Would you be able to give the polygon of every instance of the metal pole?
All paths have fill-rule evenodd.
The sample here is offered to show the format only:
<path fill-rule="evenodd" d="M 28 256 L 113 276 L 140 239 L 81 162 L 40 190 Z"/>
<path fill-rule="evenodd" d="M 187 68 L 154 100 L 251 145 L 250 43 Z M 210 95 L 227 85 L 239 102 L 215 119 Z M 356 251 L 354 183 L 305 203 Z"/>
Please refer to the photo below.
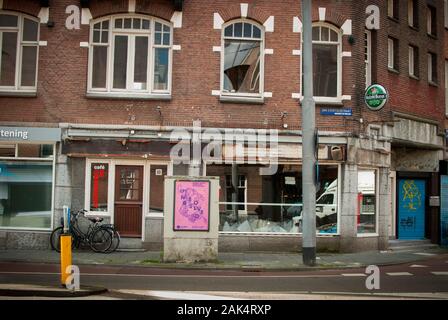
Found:
<path fill-rule="evenodd" d="M 311 0 L 302 0 L 303 38 L 303 44 L 302 48 L 303 58 L 303 81 L 304 95 L 302 103 L 302 150 L 303 158 L 302 173 L 303 177 L 302 181 L 303 197 L 302 224 L 302 230 L 303 240 L 302 244 L 303 264 L 310 266 L 314 266 L 316 262 L 316 196 L 315 173 L 315 166 L 316 162 L 315 155 L 315 144 L 314 140 L 315 128 L 315 102 L 313 96 L 313 70 L 312 47 L 312 37 Z"/>

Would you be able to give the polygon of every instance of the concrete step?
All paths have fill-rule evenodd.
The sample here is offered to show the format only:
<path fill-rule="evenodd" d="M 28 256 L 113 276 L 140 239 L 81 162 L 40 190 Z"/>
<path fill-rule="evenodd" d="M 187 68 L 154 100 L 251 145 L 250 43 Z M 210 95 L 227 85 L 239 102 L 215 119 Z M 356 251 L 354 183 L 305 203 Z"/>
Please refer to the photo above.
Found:
<path fill-rule="evenodd" d="M 438 245 L 434 244 L 431 243 L 430 240 L 390 240 L 389 243 L 389 249 L 393 251 L 409 251 L 434 249 L 438 248 Z"/>
<path fill-rule="evenodd" d="M 414 245 L 431 244 L 430 240 L 426 239 L 422 240 L 400 240 L 396 239 L 394 240 L 389 240 L 389 247 L 410 246 Z"/>
<path fill-rule="evenodd" d="M 142 247 L 142 242 L 140 238 L 126 238 L 122 237 L 120 240 L 120 244 L 118 249 L 116 250 L 119 251 L 144 251 L 144 249 Z"/>

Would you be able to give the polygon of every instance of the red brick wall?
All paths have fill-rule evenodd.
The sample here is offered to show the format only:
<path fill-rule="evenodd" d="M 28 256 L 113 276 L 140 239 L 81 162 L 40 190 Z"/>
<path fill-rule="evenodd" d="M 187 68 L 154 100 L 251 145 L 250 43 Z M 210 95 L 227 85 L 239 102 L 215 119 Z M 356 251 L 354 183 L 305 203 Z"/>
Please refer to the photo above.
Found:
<path fill-rule="evenodd" d="M 86 99 L 88 49 L 80 47 L 79 43 L 89 41 L 89 26 L 82 25 L 80 30 L 69 30 L 65 29 L 66 7 L 80 2 L 68 0 L 51 1 L 50 17 L 55 23 L 53 29 L 41 24 L 41 40 L 48 41 L 48 46 L 39 48 L 38 94 L 37 98 L 0 97 L 0 122 L 12 121 L 57 123 L 62 122 L 158 125 L 160 121 L 156 107 L 161 105 L 164 125 L 191 125 L 193 119 L 201 119 L 204 126 L 229 127 L 281 127 L 281 112 L 287 111 L 286 122 L 291 130 L 300 125 L 300 108 L 297 101 L 291 98 L 292 93 L 300 92 L 300 57 L 291 55 L 294 49 L 300 49 L 300 34 L 293 32 L 293 16 L 300 16 L 300 0 L 284 0 L 275 2 L 268 0 L 248 0 L 250 18 L 262 23 L 271 15 L 275 17 L 275 32 L 266 34 L 265 47 L 274 50 L 274 54 L 265 56 L 265 90 L 274 93 L 263 105 L 228 103 L 221 103 L 217 97 L 211 95 L 212 90 L 218 90 L 220 86 L 220 53 L 212 52 L 212 47 L 221 45 L 221 30 L 213 30 L 213 13 L 218 11 L 225 21 L 240 16 L 240 1 L 230 0 L 213 1 L 199 0 L 188 0 L 184 2 L 183 25 L 181 29 L 174 29 L 174 44 L 181 45 L 182 50 L 173 52 L 173 79 L 172 100 L 166 101 Z M 326 7 L 327 20 L 339 27 L 347 19 L 352 19 L 354 44 L 348 43 L 348 36 L 343 36 L 343 51 L 352 51 L 352 57 L 343 59 L 343 78 L 342 95 L 351 95 L 352 99 L 343 105 L 353 109 L 354 117 L 338 117 L 318 116 L 317 121 L 320 130 L 359 131 L 370 121 L 389 120 L 393 110 L 409 113 L 432 119 L 444 121 L 444 89 L 443 63 L 444 49 L 440 41 L 443 34 L 443 2 L 438 6 L 439 40 L 432 40 L 426 34 L 426 15 L 422 11 L 420 21 L 420 32 L 415 32 L 407 26 L 406 1 L 400 1 L 400 17 L 399 24 L 386 18 L 386 0 L 358 1 L 340 1 L 320 0 L 314 1 L 313 20 L 318 21 L 318 6 Z M 364 82 L 364 38 L 365 6 L 376 2 L 381 8 L 381 28 L 378 32 L 377 61 L 377 80 L 389 89 L 391 100 L 381 112 L 369 112 L 363 104 Z M 174 10 L 171 0 L 142 1 L 137 0 L 136 11 L 169 20 Z M 102 1 L 92 0 L 91 5 L 92 16 L 97 17 L 127 11 L 127 0 Z M 387 71 L 387 34 L 400 38 L 400 75 Z M 420 81 L 410 79 L 407 70 L 407 51 L 408 39 L 420 47 Z M 428 86 L 426 66 L 426 47 L 438 53 L 439 59 L 439 87 Z M 26 12 L 36 16 L 39 10 L 36 6 L 37 1 L 25 0 L 18 1 L 4 0 L 4 8 Z M 358 116 L 366 120 L 363 126 L 359 125 Z M 426 5 L 421 1 L 422 10 Z"/>

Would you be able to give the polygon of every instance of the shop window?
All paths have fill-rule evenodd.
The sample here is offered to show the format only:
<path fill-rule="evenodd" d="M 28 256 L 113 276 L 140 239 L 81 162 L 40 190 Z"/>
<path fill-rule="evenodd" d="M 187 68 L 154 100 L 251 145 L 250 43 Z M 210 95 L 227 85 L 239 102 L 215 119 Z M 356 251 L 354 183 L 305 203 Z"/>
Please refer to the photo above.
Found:
<path fill-rule="evenodd" d="M 117 16 L 93 22 L 91 28 L 89 86 L 89 92 L 110 94 L 131 92 L 135 95 L 168 94 L 170 93 L 170 66 L 172 46 L 172 29 L 169 24 L 144 16 Z"/>
<path fill-rule="evenodd" d="M 219 176 L 221 188 L 220 195 L 220 223 L 219 228 L 220 232 L 259 233 L 302 233 L 302 170 L 300 165 L 288 165 L 279 165 L 278 172 L 271 176 L 259 175 L 261 166 L 253 165 L 239 165 L 237 170 L 238 180 L 238 191 L 232 187 L 232 167 L 228 165 L 207 165 L 207 176 Z M 316 214 L 317 220 L 317 232 L 323 234 L 334 234 L 338 232 L 338 166 L 320 166 L 319 185 L 317 196 Z M 237 201 L 232 195 L 237 192 Z"/>
<path fill-rule="evenodd" d="M 358 203 L 357 222 L 357 226 L 358 234 L 365 234 L 376 233 L 377 219 L 377 207 L 376 203 L 377 201 L 376 178 L 376 170 L 358 170 Z"/>
<path fill-rule="evenodd" d="M 39 23 L 35 18 L 10 12 L 0 11 L 0 49 L 1 53 L 0 60 L 0 92 L 36 92 L 37 70 L 38 44 L 39 34 Z"/>
<path fill-rule="evenodd" d="M 15 157 L 16 155 L 16 145 L 14 144 L 0 144 L 0 157 Z"/>
<path fill-rule="evenodd" d="M 52 158 L 54 153 L 54 145 L 34 144 L 18 143 L 20 144 L 5 144 L 1 143 L 0 146 L 0 157 L 5 157 L 36 158 Z"/>
<path fill-rule="evenodd" d="M 48 162 L 23 161 L 17 162 L 11 162 L 0 161 L 0 227 L 15 228 L 38 229 L 51 229 L 52 205 L 52 192 L 53 170 L 52 163 Z"/>
<path fill-rule="evenodd" d="M 53 149 L 54 149 L 53 145 L 28 144 L 17 144 L 17 156 L 19 157 L 40 158 L 51 158 L 53 155 Z"/>
<path fill-rule="evenodd" d="M 164 179 L 167 174 L 167 165 L 151 165 L 150 170 L 150 212 L 154 212 L 163 213 L 164 211 Z"/>
<path fill-rule="evenodd" d="M 222 85 L 222 93 L 246 96 L 261 96 L 262 92 L 263 74 L 263 66 L 264 60 L 261 51 L 264 35 L 261 27 L 251 22 L 235 22 L 225 27 L 223 33 L 224 52 L 223 56 Z"/>
<path fill-rule="evenodd" d="M 108 212 L 108 183 L 109 165 L 106 163 L 91 163 L 91 179 L 90 202 L 90 211 L 103 212 Z"/>

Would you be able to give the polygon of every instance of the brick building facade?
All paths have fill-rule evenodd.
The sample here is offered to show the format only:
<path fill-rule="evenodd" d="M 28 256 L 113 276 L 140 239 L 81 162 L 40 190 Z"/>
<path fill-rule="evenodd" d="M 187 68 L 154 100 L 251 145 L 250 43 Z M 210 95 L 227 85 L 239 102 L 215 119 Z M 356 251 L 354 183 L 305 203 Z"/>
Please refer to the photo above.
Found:
<path fill-rule="evenodd" d="M 301 0 L 270 1 L 138 0 L 57 0 L 2 0 L 0 4 L 2 59 L 0 78 L 0 125 L 4 133 L 0 139 L 0 191 L 1 209 L 0 245 L 7 247 L 48 247 L 48 232 L 58 224 L 64 204 L 74 209 L 87 208 L 92 215 L 99 215 L 116 224 L 123 236 L 136 246 L 161 248 L 163 244 L 163 176 L 193 173 L 220 176 L 220 250 L 296 250 L 300 248 L 301 208 Z M 318 247 L 339 252 L 387 248 L 389 238 L 427 238 L 439 243 L 439 208 L 429 206 L 429 196 L 439 196 L 439 161 L 443 159 L 443 131 L 446 126 L 445 81 L 444 7 L 441 1 L 414 1 L 413 26 L 409 26 L 408 1 L 313 1 L 313 42 L 315 67 L 316 123 L 319 131 L 320 185 L 318 196 Z M 278 170 L 271 176 L 261 176 L 258 172 L 269 157 L 257 155 L 255 163 L 235 159 L 224 164 L 201 163 L 199 167 L 173 163 L 170 153 L 173 147 L 172 132 L 181 129 L 191 133 L 194 121 L 200 120 L 203 131 L 201 143 L 208 143 L 207 129 L 232 130 L 223 152 L 231 154 L 240 139 L 261 137 L 265 132 L 278 134 Z M 371 111 L 364 105 L 365 86 L 378 82 L 388 89 L 389 101 L 380 111 Z M 379 29 L 365 29 L 372 7 L 378 9 Z M 415 188 L 420 197 L 402 202 L 404 186 Z M 416 220 L 402 207 L 418 206 L 420 215 Z M 414 50 L 414 74 L 410 75 L 410 45 Z M 327 115 L 344 109 L 350 116 Z M 418 231 L 408 234 L 411 222 L 418 225 Z M 246 155 L 251 152 L 250 144 L 241 144 Z M 427 33 L 429 15 L 431 19 L 432 35 Z M 26 203 L 38 202 L 38 209 Z M 435 63 L 428 64 L 430 53 Z M 44 200 L 32 199 L 31 193 Z"/>

